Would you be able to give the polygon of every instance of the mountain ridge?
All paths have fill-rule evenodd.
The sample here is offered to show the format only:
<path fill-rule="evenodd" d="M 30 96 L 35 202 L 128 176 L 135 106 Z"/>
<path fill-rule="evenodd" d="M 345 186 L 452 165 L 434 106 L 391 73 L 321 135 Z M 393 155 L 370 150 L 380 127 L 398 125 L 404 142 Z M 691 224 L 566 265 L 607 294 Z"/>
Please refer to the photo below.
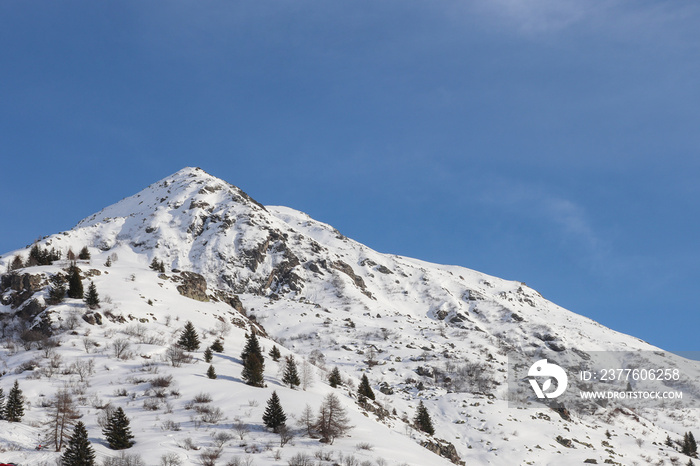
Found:
<path fill-rule="evenodd" d="M 579 362 L 584 351 L 656 351 L 660 350 L 634 337 L 617 333 L 587 318 L 561 308 L 521 282 L 504 280 L 459 266 L 446 266 L 378 252 L 344 236 L 336 229 L 289 207 L 263 206 L 240 189 L 197 168 L 187 167 L 80 221 L 73 229 L 40 240 L 41 247 L 77 251 L 87 245 L 93 258 L 79 263 L 84 275 L 110 294 L 109 313 L 102 326 L 89 323 L 96 333 L 123 332 L 138 321 L 150 332 L 164 332 L 163 317 L 174 308 L 182 319 L 197 317 L 200 332 L 226 321 L 234 325 L 234 333 L 259 328 L 273 342 L 315 366 L 319 378 L 330 365 L 340 367 L 348 381 L 369 373 L 374 389 L 381 393 L 377 407 L 365 412 L 398 436 L 402 415 L 409 418 L 417 400 L 425 401 L 435 416 L 438 433 L 464 459 L 481 464 L 511 464 L 514 459 L 556 464 L 561 453 L 547 447 L 545 452 L 524 449 L 532 440 L 536 445 L 574 428 L 582 438 L 600 437 L 601 422 L 583 413 L 580 420 L 561 421 L 555 411 L 534 422 L 509 406 L 506 368 L 508 352 L 556 359 L 570 353 Z M 21 268 L 14 276 L 41 275 L 26 291 L 22 285 L 3 286 L 3 315 L 16 317 L 31 305 L 29 328 L 46 329 L 64 339 L 65 323 L 76 312 L 89 320 L 90 314 L 76 301 L 56 305 L 48 304 L 48 280 L 68 264 L 61 260 L 54 265 Z M 190 273 L 204 280 L 200 304 L 194 304 L 180 291 Z M 660 437 L 674 426 L 672 411 L 654 419 L 661 425 L 640 427 Z M 515 439 L 500 426 L 509 423 L 539 426 L 543 432 L 524 434 Z M 0 268 L 10 267 L 16 255 L 27 261 L 25 249 L 0 256 Z M 157 274 L 148 268 L 154 259 L 164 262 L 165 273 Z M 622 433 L 633 432 L 637 424 L 617 420 Z M 101 265 L 112 255 L 120 259 L 111 268 Z M 431 440 L 421 434 L 403 432 L 403 437 Z M 625 455 L 635 457 L 631 440 L 624 447 Z M 146 354 L 161 357 L 163 349 L 150 348 Z M 567 452 L 570 457 L 578 457 L 591 451 Z M 15 297 L 23 292 L 26 299 L 17 305 Z M 619 457 L 601 453 L 600 461 Z M 227 368 L 234 371 L 237 362 L 231 359 Z M 393 417 L 377 413 L 396 411 Z M 347 401 L 354 399 L 349 389 Z"/>

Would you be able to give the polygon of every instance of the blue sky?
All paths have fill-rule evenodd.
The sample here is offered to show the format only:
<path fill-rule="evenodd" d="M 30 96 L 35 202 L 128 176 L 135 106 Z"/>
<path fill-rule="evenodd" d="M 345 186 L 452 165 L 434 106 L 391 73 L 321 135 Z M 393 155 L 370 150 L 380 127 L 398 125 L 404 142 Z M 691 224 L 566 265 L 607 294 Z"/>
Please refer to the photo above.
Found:
<path fill-rule="evenodd" d="M 297 208 L 377 250 L 441 263 L 458 264 L 504 278 L 523 281 L 559 305 L 670 350 L 698 350 L 699 215 L 700 135 L 700 6 L 693 2 L 542 0 L 408 1 L 175 1 L 63 2 L 29 0 L 0 2 L 0 182 L 1 252 L 24 246 L 37 237 L 68 229 L 82 218 L 186 166 L 197 166 L 240 187 L 261 202 Z"/>

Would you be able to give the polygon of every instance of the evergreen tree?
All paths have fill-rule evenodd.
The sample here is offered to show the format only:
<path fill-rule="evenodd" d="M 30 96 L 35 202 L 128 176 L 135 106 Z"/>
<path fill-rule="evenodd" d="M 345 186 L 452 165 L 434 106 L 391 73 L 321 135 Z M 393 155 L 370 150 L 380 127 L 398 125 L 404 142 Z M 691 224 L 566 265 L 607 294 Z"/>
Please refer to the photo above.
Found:
<path fill-rule="evenodd" d="M 129 448 L 135 443 L 131 440 L 134 438 L 130 430 L 130 421 L 126 416 L 122 408 L 118 407 L 109 419 L 103 431 L 110 448 L 114 450 L 120 450 Z"/>
<path fill-rule="evenodd" d="M 432 436 L 435 432 L 430 415 L 421 400 L 419 403 L 414 421 L 415 424 L 418 429 Z"/>
<path fill-rule="evenodd" d="M 284 370 L 282 382 L 286 384 L 289 384 L 290 388 L 300 385 L 300 380 L 298 372 L 296 363 L 292 355 L 286 357 L 286 365 Z"/>
<path fill-rule="evenodd" d="M 681 452 L 686 455 L 693 457 L 697 456 L 697 445 L 692 432 L 687 432 L 684 436 L 683 441 L 681 445 Z"/>
<path fill-rule="evenodd" d="M 62 466 L 95 466 L 95 453 L 88 438 L 87 432 L 83 423 L 79 421 L 75 426 L 74 430 L 62 459 Z"/>
<path fill-rule="evenodd" d="M 89 260 L 91 257 L 90 253 L 87 246 L 84 246 L 80 251 L 78 257 L 81 260 Z"/>
<path fill-rule="evenodd" d="M 204 352 L 204 358 L 205 362 L 210 363 L 212 360 L 213 355 L 212 351 L 210 347 L 208 347 Z"/>
<path fill-rule="evenodd" d="M 28 262 L 31 265 L 51 265 L 52 262 L 49 251 L 42 249 L 39 245 L 35 243 L 30 250 Z"/>
<path fill-rule="evenodd" d="M 18 381 L 15 381 L 13 386 L 8 395 L 4 411 L 5 419 L 10 422 L 20 422 L 24 414 L 24 399 L 23 394 L 19 386 Z"/>
<path fill-rule="evenodd" d="M 90 309 L 95 309 L 99 307 L 100 302 L 98 293 L 95 284 L 91 281 L 88 288 L 88 292 L 85 294 L 84 301 L 89 308 Z"/>
<path fill-rule="evenodd" d="M 364 402 L 366 399 L 375 400 L 375 395 L 371 387 L 368 379 L 366 374 L 363 374 L 360 384 L 358 388 L 358 395 L 361 402 Z"/>
<path fill-rule="evenodd" d="M 103 264 L 107 267 L 111 267 L 112 265 L 112 259 L 109 255 L 105 263 Z"/>
<path fill-rule="evenodd" d="M 69 267 L 68 274 L 68 297 L 75 299 L 82 299 L 84 294 L 83 286 L 80 275 L 80 271 L 78 267 L 73 264 Z"/>
<path fill-rule="evenodd" d="M 257 387 L 264 387 L 264 367 L 260 358 L 255 354 L 251 354 L 244 360 L 242 374 L 242 378 L 246 384 Z"/>
<path fill-rule="evenodd" d="M 665 444 L 666 446 L 674 448 L 674 445 L 672 439 L 671 440 L 670 435 L 667 435 L 667 437 L 665 441 Z"/>
<path fill-rule="evenodd" d="M 276 362 L 280 360 L 281 354 L 279 350 L 276 345 L 273 345 L 273 346 L 269 353 L 270 357 Z"/>
<path fill-rule="evenodd" d="M 214 365 L 210 365 L 207 371 L 207 377 L 211 379 L 216 379 L 217 377 L 215 370 L 213 366 Z"/>
<path fill-rule="evenodd" d="M 59 273 L 54 275 L 50 277 L 49 297 L 48 304 L 57 304 L 61 303 L 64 299 L 67 291 L 65 284 L 65 279 L 63 275 Z"/>
<path fill-rule="evenodd" d="M 252 331 L 246 335 L 246 344 L 242 353 L 241 354 L 241 359 L 243 360 L 247 359 L 249 355 L 254 354 L 258 356 L 261 361 L 264 361 L 264 359 L 260 345 L 255 333 Z"/>
<path fill-rule="evenodd" d="M 23 268 L 24 266 L 21 256 L 17 255 L 15 255 L 9 267 L 9 270 L 12 271 Z"/>
<path fill-rule="evenodd" d="M 258 387 L 262 387 L 264 384 L 263 371 L 264 373 L 264 358 L 258 341 L 255 334 L 252 330 L 247 337 L 246 344 L 242 353 L 241 358 L 243 362 L 243 366 L 242 379 L 249 385 Z"/>
<path fill-rule="evenodd" d="M 195 329 L 191 321 L 188 321 L 185 326 L 178 341 L 178 345 L 184 349 L 188 351 L 196 351 L 200 347 L 200 343 L 199 338 Z"/>
<path fill-rule="evenodd" d="M 165 269 L 164 262 L 159 260 L 155 257 L 150 264 L 150 268 L 155 271 L 163 273 L 165 272 Z"/>
<path fill-rule="evenodd" d="M 269 399 L 262 419 L 266 427 L 271 428 L 276 434 L 281 426 L 285 425 L 287 417 L 283 410 L 278 396 L 274 390 L 270 399 Z"/>
<path fill-rule="evenodd" d="M 221 340 L 218 338 L 212 343 L 211 347 L 212 351 L 219 353 L 223 352 L 224 350 L 223 344 Z"/>
<path fill-rule="evenodd" d="M 0 388 L 0 420 L 4 420 L 5 418 L 5 397 L 4 392 L 2 388 Z"/>
<path fill-rule="evenodd" d="M 336 388 L 340 385 L 342 385 L 342 380 L 341 375 L 338 368 L 334 367 L 331 371 L 328 378 L 329 383 L 332 388 Z"/>

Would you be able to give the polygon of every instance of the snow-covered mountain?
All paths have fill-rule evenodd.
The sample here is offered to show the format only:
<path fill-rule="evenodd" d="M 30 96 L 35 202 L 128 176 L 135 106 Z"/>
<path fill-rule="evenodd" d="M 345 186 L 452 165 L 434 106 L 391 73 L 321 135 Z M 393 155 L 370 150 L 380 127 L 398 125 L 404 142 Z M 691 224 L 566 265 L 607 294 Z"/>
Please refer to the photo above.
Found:
<path fill-rule="evenodd" d="M 415 259 L 379 253 L 342 235 L 335 229 L 291 208 L 261 205 L 243 191 L 196 168 L 186 168 L 85 219 L 72 229 L 43 239 L 35 246 L 61 254 L 51 265 L 29 265 L 30 247 L 0 256 L 2 331 L 0 387 L 7 393 L 16 379 L 30 403 L 22 423 L 0 422 L 0 461 L 50 465 L 59 454 L 35 449 L 51 411 L 50 400 L 62 386 L 72 390 L 99 458 L 119 456 L 106 446 L 99 423 L 107 405 L 123 407 L 132 422 L 136 443 L 127 453 L 140 455 L 147 464 L 205 464 L 201 453 L 216 450 L 215 434 L 223 432 L 235 436 L 221 446 L 219 464 L 285 465 L 290 464 L 390 465 L 489 464 L 672 464 L 689 461 L 664 440 L 680 438 L 698 424 L 697 412 L 678 402 L 657 409 L 625 408 L 616 403 L 600 404 L 593 409 L 568 405 L 555 411 L 540 403 L 515 408 L 508 390 L 508 355 L 563 361 L 571 368 L 583 364 L 591 351 L 660 352 L 639 339 L 616 332 L 549 302 L 524 283 L 504 280 L 461 267 L 432 264 Z M 261 415 L 273 390 L 277 390 L 290 425 L 297 426 L 307 403 L 316 412 L 327 392 L 338 393 L 355 428 L 328 446 L 298 430 L 293 440 L 281 447 L 278 435 L 264 429 Z M 291 389 L 282 384 L 281 363 L 266 359 L 266 388 L 253 388 L 241 382 L 241 355 L 247 331 L 258 333 L 266 350 L 278 345 L 283 355 L 294 355 L 306 374 L 306 388 Z M 85 285 L 93 281 L 101 298 L 100 309 L 89 310 L 81 299 L 66 299 L 57 304 L 49 300 L 50 277 L 67 272 L 69 250 L 76 254 L 86 245 L 91 258 L 76 261 Z M 167 350 L 178 338 L 186 321 L 193 322 L 205 346 L 221 337 L 225 350 L 213 356 L 218 379 L 207 379 L 202 350 L 193 353 L 194 361 L 177 367 L 168 362 Z M 684 375 L 683 388 L 690 396 L 700 394 L 700 370 L 694 362 L 664 355 L 666 367 L 677 368 Z M 205 391 L 226 418 L 205 422 L 191 401 Z M 419 400 L 428 408 L 437 432 L 433 437 L 411 427 Z M 355 387 L 366 373 L 378 398 L 372 403 L 358 403 Z M 328 386 L 328 370 L 338 366 L 345 382 L 339 389 Z M 168 390 L 157 390 L 152 380 L 173 377 Z M 127 343 L 126 357 L 117 357 L 115 342 Z M 163 262 L 165 272 L 151 270 L 154 259 Z M 93 369 L 87 376 L 79 369 L 89 363 Z"/>

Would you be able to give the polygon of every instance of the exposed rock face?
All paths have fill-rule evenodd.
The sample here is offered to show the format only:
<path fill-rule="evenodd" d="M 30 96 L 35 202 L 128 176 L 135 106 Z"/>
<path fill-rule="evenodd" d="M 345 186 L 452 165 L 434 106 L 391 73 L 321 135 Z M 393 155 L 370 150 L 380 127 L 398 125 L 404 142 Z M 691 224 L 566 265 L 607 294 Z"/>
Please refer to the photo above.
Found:
<path fill-rule="evenodd" d="M 421 445 L 430 451 L 451 461 L 452 463 L 464 466 L 465 462 L 461 460 L 454 445 L 451 443 L 438 439 L 434 440 L 436 441 L 427 440 L 421 443 Z"/>
<path fill-rule="evenodd" d="M 26 291 L 35 292 L 41 290 L 42 275 L 38 274 L 34 275 L 26 273 L 21 275 L 14 273 L 9 273 L 1 276 L 0 281 L 0 292 L 3 292 L 9 289 L 19 292 Z"/>
<path fill-rule="evenodd" d="M 356 275 L 354 271 L 350 265 L 342 261 L 339 260 L 332 263 L 332 267 L 344 273 L 354 280 L 355 285 L 364 290 L 366 286 L 362 278 L 362 277 Z"/>
<path fill-rule="evenodd" d="M 177 289 L 180 294 L 186 297 L 199 301 L 207 302 L 209 299 L 206 293 L 207 289 L 207 283 L 203 276 L 197 273 L 184 271 L 180 273 L 180 277 L 182 284 L 177 286 Z"/>
<path fill-rule="evenodd" d="M 34 319 L 39 314 L 44 311 L 45 307 L 36 299 L 31 299 L 28 303 L 21 307 L 17 314 L 20 317 L 25 320 L 30 321 Z"/>
<path fill-rule="evenodd" d="M 44 282 L 44 277 L 40 274 L 33 275 L 28 273 L 21 274 L 13 273 L 9 273 L 0 276 L 0 293 L 4 293 L 9 290 L 14 292 L 9 297 L 5 297 L 2 304 L 11 304 L 13 308 L 17 308 L 27 301 L 33 294 L 41 289 Z"/>

